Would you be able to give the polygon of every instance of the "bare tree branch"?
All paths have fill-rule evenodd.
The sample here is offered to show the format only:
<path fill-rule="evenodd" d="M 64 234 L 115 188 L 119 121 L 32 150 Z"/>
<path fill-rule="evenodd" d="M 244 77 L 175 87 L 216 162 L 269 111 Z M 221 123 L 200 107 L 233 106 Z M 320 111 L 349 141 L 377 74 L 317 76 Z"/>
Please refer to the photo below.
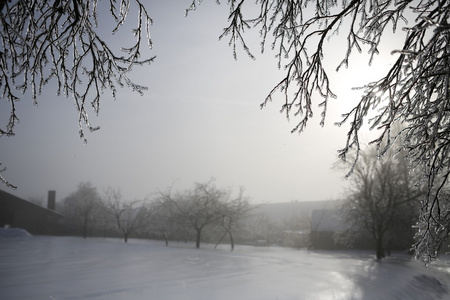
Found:
<path fill-rule="evenodd" d="M 95 114 L 99 113 L 101 96 L 107 88 L 115 99 L 117 87 L 126 86 L 141 94 L 147 89 L 129 79 L 128 74 L 135 65 L 150 64 L 155 57 L 141 58 L 142 45 L 152 46 L 149 29 L 152 21 L 147 11 L 139 0 L 109 1 L 109 10 L 117 25 L 111 33 L 115 33 L 125 22 L 132 2 L 136 4 L 138 11 L 138 25 L 132 32 L 137 41 L 130 47 L 122 47 L 122 54 L 115 53 L 97 32 L 98 18 L 98 0 L 89 1 L 75 0 L 29 0 L 10 1 L 2 0 L 0 4 L 0 97 L 9 104 L 10 110 L 8 123 L 0 125 L 0 137 L 14 135 L 14 129 L 19 119 L 19 113 L 16 108 L 16 104 L 24 93 L 30 90 L 33 102 L 37 105 L 39 96 L 46 85 L 53 81 L 57 82 L 57 95 L 72 96 L 78 113 L 79 135 L 86 142 L 84 127 L 91 131 L 99 130 L 98 126 L 91 125 L 88 115 L 88 105 L 92 108 Z M 1 181 L 6 184 L 6 180 L 1 176 Z"/>
<path fill-rule="evenodd" d="M 291 132 L 302 132 L 313 115 L 316 104 L 321 111 L 320 125 L 324 125 L 329 98 L 336 97 L 330 88 L 329 74 L 324 65 L 324 42 L 339 33 L 346 37 L 347 48 L 344 56 L 337 68 L 348 67 L 350 58 L 354 50 L 362 52 L 364 47 L 368 47 L 368 63 L 372 63 L 386 32 L 392 28 L 394 33 L 401 27 L 406 33 L 402 49 L 393 49 L 392 54 L 399 57 L 384 77 L 363 87 L 364 93 L 355 107 L 343 115 L 336 125 L 350 124 L 344 146 L 338 152 L 341 159 L 345 162 L 349 154 L 354 151 L 352 166 L 348 176 L 354 171 L 361 152 L 360 134 L 364 124 L 369 124 L 369 128 L 379 130 L 379 136 L 370 143 L 377 145 L 379 151 L 377 155 L 382 156 L 391 148 L 395 141 L 402 141 L 395 153 L 405 149 L 411 169 L 420 169 L 429 192 L 423 202 L 420 234 L 428 238 L 419 240 L 447 238 L 445 234 L 431 235 L 430 231 L 445 232 L 446 228 L 438 225 L 443 211 L 435 208 L 445 207 L 448 200 L 446 193 L 440 195 L 446 188 L 450 171 L 450 109 L 449 105 L 450 77 L 450 3 L 445 0 L 390 0 L 382 1 L 360 0 L 343 1 L 327 0 L 322 1 L 306 0 L 256 0 L 259 15 L 247 17 L 255 11 L 244 7 L 255 4 L 244 0 L 229 0 L 229 26 L 224 29 L 221 37 L 230 36 L 229 42 L 236 58 L 236 45 L 240 43 L 247 54 L 251 54 L 244 37 L 244 31 L 254 27 L 260 31 L 262 51 L 268 43 L 277 53 L 278 67 L 285 70 L 283 78 L 271 88 L 260 107 L 264 107 L 273 100 L 276 92 L 281 91 L 283 99 L 281 109 L 288 119 L 299 118 Z M 416 245 L 416 256 L 436 257 L 436 251 L 426 243 Z M 404 129 L 393 135 L 391 129 L 397 124 L 401 124 Z M 199 2 L 194 0 L 190 9 L 196 9 Z M 376 111 L 375 117 L 367 117 L 370 111 Z"/>

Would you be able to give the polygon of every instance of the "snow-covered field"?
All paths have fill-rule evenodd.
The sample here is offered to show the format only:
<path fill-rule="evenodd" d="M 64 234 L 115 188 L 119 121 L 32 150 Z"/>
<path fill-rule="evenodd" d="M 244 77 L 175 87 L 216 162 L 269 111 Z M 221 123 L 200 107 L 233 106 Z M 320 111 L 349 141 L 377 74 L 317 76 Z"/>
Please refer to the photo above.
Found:
<path fill-rule="evenodd" d="M 162 300 L 193 299 L 197 300 L 234 299 L 277 300 L 300 299 L 328 300 L 375 299 L 450 299 L 450 277 L 445 268 L 424 268 L 419 262 L 411 261 L 408 256 L 398 254 L 381 262 L 376 262 L 371 252 L 336 252 L 296 250 L 283 248 L 238 246 L 234 252 L 229 252 L 226 246 L 218 250 L 212 250 L 208 244 L 202 249 L 193 249 L 192 245 L 174 244 L 166 248 L 163 242 L 131 240 L 127 245 L 120 240 L 95 238 L 85 240 L 74 237 L 20 237 L 20 238 L 0 238 L 0 300 L 54 299 L 131 299 Z"/>

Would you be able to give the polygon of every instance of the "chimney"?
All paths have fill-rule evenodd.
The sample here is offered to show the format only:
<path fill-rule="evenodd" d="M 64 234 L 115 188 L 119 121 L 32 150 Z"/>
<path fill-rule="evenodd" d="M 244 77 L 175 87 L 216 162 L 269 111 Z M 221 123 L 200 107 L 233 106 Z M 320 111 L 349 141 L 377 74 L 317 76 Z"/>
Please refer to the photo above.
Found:
<path fill-rule="evenodd" d="M 56 201 L 55 203 L 56 195 L 56 191 L 52 190 L 48 191 L 48 199 L 47 208 L 50 210 L 55 210 L 56 206 Z"/>

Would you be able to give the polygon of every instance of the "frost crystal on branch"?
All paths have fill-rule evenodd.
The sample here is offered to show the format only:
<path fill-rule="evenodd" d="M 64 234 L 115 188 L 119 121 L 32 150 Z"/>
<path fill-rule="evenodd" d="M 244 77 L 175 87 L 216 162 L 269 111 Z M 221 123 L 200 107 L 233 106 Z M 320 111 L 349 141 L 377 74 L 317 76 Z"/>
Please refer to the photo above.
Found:
<path fill-rule="evenodd" d="M 344 162 L 351 151 L 356 151 L 354 165 L 360 156 L 360 131 L 366 122 L 371 128 L 379 130 L 380 134 L 372 143 L 377 145 L 381 156 L 391 148 L 395 140 L 402 140 L 401 146 L 396 153 L 405 150 L 411 169 L 422 169 L 424 181 L 429 191 L 423 203 L 418 241 L 415 247 L 417 256 L 435 258 L 450 226 L 445 208 L 449 200 L 443 193 L 448 190 L 448 178 L 450 174 L 450 108 L 449 104 L 450 60 L 450 28 L 449 24 L 450 2 L 446 0 L 390 0 L 382 1 L 360 0 L 343 1 L 329 0 L 256 0 L 259 13 L 250 17 L 246 16 L 245 6 L 255 5 L 251 0 L 228 0 L 229 22 L 221 37 L 228 37 L 235 56 L 236 44 L 241 43 L 245 52 L 250 53 L 243 36 L 244 30 L 255 26 L 261 34 L 263 52 L 267 44 L 277 52 L 278 66 L 285 70 L 284 76 L 269 92 L 261 107 L 272 101 L 277 91 L 281 91 L 283 95 L 281 110 L 289 118 L 299 118 L 298 124 L 291 130 L 298 133 L 304 130 L 315 109 L 316 102 L 322 110 L 320 124 L 324 124 L 328 100 L 336 95 L 331 91 L 328 73 L 323 64 L 325 42 L 337 33 L 347 38 L 347 50 L 337 69 L 348 66 L 350 56 L 355 49 L 359 52 L 368 46 L 368 63 L 372 64 L 374 55 L 379 53 L 379 48 L 384 32 L 404 28 L 407 32 L 402 49 L 392 49 L 397 58 L 395 63 L 383 78 L 364 87 L 365 92 L 356 106 L 342 117 L 336 125 L 349 124 L 349 129 L 344 147 L 339 152 L 339 156 Z M 401 123 L 402 131 L 392 136 L 391 127 Z M 368 111 L 378 111 L 377 115 L 368 120 Z M 193 0 L 191 10 L 197 7 Z"/>
<path fill-rule="evenodd" d="M 117 86 L 127 86 L 141 94 L 146 88 L 131 81 L 126 75 L 134 65 L 149 64 L 155 57 L 140 59 L 143 38 L 150 47 L 152 45 L 149 29 L 152 21 L 144 7 L 139 0 L 109 1 L 109 10 L 117 25 L 112 32 L 116 32 L 125 22 L 132 2 L 138 7 L 138 27 L 132 31 L 137 40 L 131 47 L 123 48 L 123 54 L 116 54 L 96 31 L 98 24 L 98 0 L 85 1 L 79 0 L 25 0 L 14 1 L 0 0 L 0 97 L 9 104 L 10 110 L 9 119 L 6 125 L 0 125 L 0 136 L 10 136 L 14 134 L 14 128 L 19 119 L 15 104 L 20 98 L 20 93 L 24 93 L 30 89 L 32 98 L 35 104 L 43 88 L 52 81 L 57 83 L 57 95 L 72 96 L 77 110 L 81 138 L 85 140 L 83 126 L 94 132 L 98 127 L 91 126 L 86 108 L 89 104 L 97 115 L 99 111 L 101 95 L 105 89 L 110 89 L 114 98 L 116 94 Z M 6 183 L 4 179 L 0 177 L 1 182 Z"/>

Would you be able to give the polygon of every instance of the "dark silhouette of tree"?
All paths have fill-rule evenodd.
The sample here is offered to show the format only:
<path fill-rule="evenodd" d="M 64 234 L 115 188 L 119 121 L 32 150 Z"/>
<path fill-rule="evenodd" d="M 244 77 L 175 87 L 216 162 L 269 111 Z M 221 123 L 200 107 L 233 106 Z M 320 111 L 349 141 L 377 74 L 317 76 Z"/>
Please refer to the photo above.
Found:
<path fill-rule="evenodd" d="M 159 233 L 164 239 L 166 247 L 169 243 L 169 240 L 177 237 L 181 238 L 186 239 L 186 230 L 185 225 L 180 219 L 176 217 L 176 206 L 170 193 L 165 194 L 161 193 L 157 198 L 153 200 L 150 206 L 154 213 L 149 223 L 149 231 L 155 231 Z"/>
<path fill-rule="evenodd" d="M 84 182 L 79 184 L 77 190 L 65 198 L 63 202 L 64 207 L 63 210 L 66 222 L 78 228 L 85 239 L 96 225 L 102 208 L 101 200 L 95 187 L 94 188 L 90 182 Z"/>
<path fill-rule="evenodd" d="M 151 222 L 150 223 L 151 229 L 154 229 L 161 234 L 161 235 L 164 239 L 166 247 L 167 246 L 169 245 L 169 239 L 171 231 L 172 226 L 170 210 L 166 209 L 163 204 L 158 202 L 159 201 L 155 201 L 151 204 L 154 208 L 155 210 L 155 216 Z"/>
<path fill-rule="evenodd" d="M 217 204 L 218 221 L 217 225 L 223 232 L 216 244 L 215 248 L 222 242 L 223 238 L 228 235 L 230 242 L 231 251 L 233 251 L 235 247 L 235 235 L 243 231 L 245 227 L 245 222 L 250 214 L 257 206 L 250 206 L 248 198 L 244 197 L 244 190 L 242 187 L 236 196 L 233 196 L 231 190 L 225 191 Z"/>
<path fill-rule="evenodd" d="M 0 95 L 9 105 L 9 118 L 6 125 L 2 124 L 0 128 L 0 136 L 14 136 L 14 128 L 20 118 L 16 108 L 16 102 L 20 100 L 20 95 L 31 89 L 30 93 L 34 103 L 37 104 L 37 99 L 43 88 L 52 81 L 57 83 L 57 95 L 72 96 L 78 113 L 79 131 L 80 137 L 85 140 L 84 127 L 92 131 L 99 129 L 90 124 L 87 111 L 89 105 L 98 114 L 100 106 L 100 98 L 105 89 L 109 89 L 115 98 L 117 87 L 127 86 L 141 94 L 146 88 L 131 81 L 126 74 L 135 66 L 152 62 L 155 57 L 141 58 L 142 47 L 146 43 L 152 47 L 149 30 L 152 21 L 140 0 L 107 1 L 103 6 L 98 0 L 91 1 L 75 0 L 22 0 L 14 1 L 0 0 Z M 97 31 L 99 18 L 104 16 L 104 11 L 108 10 L 116 25 L 111 32 L 116 33 L 126 21 L 132 2 L 137 6 L 138 22 L 136 28 L 131 31 L 136 39 L 135 43 L 122 49 L 122 53 L 117 54 Z M 10 187 L 15 187 L 0 175 L 0 181 Z M 99 9 L 103 13 L 99 17 Z"/>
<path fill-rule="evenodd" d="M 378 52 L 383 36 L 391 28 L 395 33 L 400 27 L 406 32 L 402 48 L 391 51 L 397 58 L 384 77 L 363 87 L 364 93 L 356 106 L 343 116 L 337 125 L 350 124 L 345 144 L 338 156 L 345 162 L 351 150 L 355 150 L 354 168 L 361 150 L 360 133 L 364 123 L 370 124 L 370 129 L 379 129 L 380 135 L 370 143 L 378 145 L 382 156 L 399 139 L 412 169 L 423 170 L 425 184 L 428 190 L 421 209 L 419 240 L 415 254 L 428 260 L 436 257 L 439 249 L 435 248 L 448 235 L 442 234 L 450 225 L 446 220 L 448 203 L 446 193 L 450 171 L 449 83 L 450 79 L 450 27 L 449 23 L 450 3 L 446 0 L 390 0 L 382 1 L 360 0 L 343 1 L 325 0 L 321 1 L 303 0 L 230 0 L 225 3 L 229 8 L 228 25 L 219 38 L 228 38 L 235 57 L 238 43 L 250 57 L 254 57 L 244 37 L 244 31 L 255 27 L 261 34 L 261 51 L 268 46 L 277 52 L 278 66 L 286 72 L 270 91 L 260 107 L 265 107 L 279 90 L 283 96 L 281 110 L 287 118 L 296 117 L 300 119 L 291 132 L 302 132 L 313 115 L 316 103 L 320 108 L 320 125 L 324 124 L 329 100 L 335 97 L 330 85 L 329 72 L 324 65 L 324 44 L 338 33 L 347 40 L 347 46 L 337 70 L 350 65 L 350 57 L 354 51 L 362 52 L 367 47 L 369 64 Z M 115 55 L 94 29 L 97 21 L 97 0 L 87 2 L 79 0 L 11 1 L 0 0 L 0 92 L 10 105 L 9 123 L 0 131 L 0 135 L 12 135 L 14 126 L 18 120 L 15 103 L 18 99 L 14 87 L 24 92 L 30 87 L 33 100 L 52 78 L 58 82 L 57 93 L 73 96 L 79 114 L 80 136 L 84 138 L 83 125 L 92 130 L 98 129 L 90 125 L 85 106 L 88 101 L 98 113 L 101 91 L 109 88 L 115 96 L 116 86 L 127 85 L 140 93 L 144 88 L 130 81 L 126 75 L 133 65 L 151 62 L 153 58 L 139 60 L 144 30 L 148 30 L 151 20 L 140 1 L 135 0 L 139 15 L 137 28 L 133 31 L 137 39 L 135 44 L 124 49 L 126 56 Z M 109 1 L 110 12 L 117 23 L 116 31 L 126 19 L 131 0 Z M 193 0 L 186 12 L 195 10 L 201 1 Z M 401 122 L 403 130 L 394 134 L 390 129 Z M 0 174 L 0 181 L 11 186 Z M 373 117 L 367 117 L 371 110 L 376 112 Z M 151 46 L 151 41 L 147 33 L 147 40 Z"/>
<path fill-rule="evenodd" d="M 105 192 L 103 203 L 103 207 L 109 215 L 113 217 L 115 223 L 118 231 L 122 236 L 126 244 L 129 237 L 136 231 L 145 227 L 152 217 L 152 210 L 145 206 L 143 202 L 138 200 L 130 201 L 123 201 L 120 190 L 109 187 Z"/>
<path fill-rule="evenodd" d="M 367 230 L 376 242 L 376 256 L 379 260 L 386 256 L 385 249 L 389 247 L 389 239 L 403 239 L 397 234 L 406 235 L 409 231 L 411 246 L 414 234 L 410 230 L 417 221 L 417 210 L 422 193 L 414 185 L 414 173 L 409 172 L 405 161 L 400 155 L 395 157 L 388 156 L 378 159 L 376 155 L 377 150 L 372 147 L 371 151 L 362 154 L 359 162 L 356 166 L 350 179 L 352 183 L 347 198 L 344 204 L 344 216 L 347 221 L 352 224 L 353 230 Z M 400 227 L 403 232 L 398 232 Z"/>
<path fill-rule="evenodd" d="M 303 0 L 261 0 L 257 1 L 231 0 L 226 2 L 229 8 L 228 25 L 219 38 L 228 38 L 235 57 L 238 44 L 250 57 L 254 57 L 245 39 L 244 30 L 257 29 L 261 36 L 261 49 L 263 53 L 267 46 L 275 50 L 279 67 L 285 70 L 282 78 L 269 92 L 261 107 L 270 103 L 278 90 L 284 98 L 281 110 L 289 118 L 295 117 L 299 120 L 291 132 L 302 132 L 315 111 L 315 104 L 320 108 L 320 125 L 324 124 L 329 101 L 336 96 L 331 89 L 328 69 L 323 65 L 327 54 L 324 50 L 325 43 L 339 35 L 348 42 L 340 63 L 336 66 L 336 70 L 350 65 L 350 58 L 355 50 L 359 52 L 367 51 L 369 65 L 375 63 L 374 58 L 379 52 L 379 48 L 386 33 L 392 30 L 396 35 L 399 28 L 406 34 L 397 35 L 403 40 L 403 46 L 390 52 L 397 58 L 383 77 L 362 87 L 363 94 L 356 106 L 343 116 L 337 125 L 349 124 L 345 145 L 339 152 L 339 157 L 346 162 L 349 152 L 356 150 L 352 166 L 356 166 L 361 148 L 360 135 L 364 123 L 369 124 L 369 128 L 379 130 L 379 136 L 369 143 L 377 145 L 382 156 L 391 148 L 395 140 L 401 141 L 398 147 L 405 151 L 411 168 L 421 170 L 425 178 L 423 182 L 428 190 L 421 209 L 419 241 L 416 247 L 416 256 L 428 260 L 436 258 L 439 249 L 433 246 L 440 245 L 450 224 L 447 220 L 444 207 L 448 207 L 446 192 L 450 173 L 450 121 L 449 87 L 450 77 L 450 2 L 445 0 L 393 0 L 379 1 L 361 0 L 341 1 L 325 0 L 321 1 Z M 193 1 L 186 13 L 197 8 L 200 1 Z M 390 130 L 401 123 L 403 130 L 394 133 Z M 373 117 L 367 114 L 371 111 L 375 112 Z"/>
<path fill-rule="evenodd" d="M 195 242 L 196 248 L 200 248 L 201 241 L 203 230 L 207 227 L 217 223 L 220 217 L 217 210 L 218 204 L 225 195 L 224 191 L 217 189 L 210 182 L 206 183 L 196 183 L 194 189 L 185 193 L 178 201 L 173 202 L 175 205 L 175 213 L 182 221 L 185 224 L 195 232 Z"/>
<path fill-rule="evenodd" d="M 243 189 L 235 196 L 232 195 L 231 189 L 220 189 L 214 185 L 214 179 L 204 183 L 195 183 L 193 190 L 187 190 L 182 193 L 172 193 L 171 189 L 166 192 L 161 192 L 156 202 L 160 208 L 162 215 L 157 228 L 162 229 L 166 232 L 181 230 L 185 236 L 190 232 L 194 234 L 196 248 L 200 248 L 203 234 L 206 228 L 209 228 L 216 233 L 220 234 L 219 242 L 227 235 L 229 236 L 232 249 L 234 249 L 234 234 L 242 228 L 244 219 L 252 209 L 248 203 L 248 199 L 243 196 Z M 165 223 L 171 220 L 171 225 Z M 154 220 L 158 220 L 158 216 L 155 216 Z"/>

